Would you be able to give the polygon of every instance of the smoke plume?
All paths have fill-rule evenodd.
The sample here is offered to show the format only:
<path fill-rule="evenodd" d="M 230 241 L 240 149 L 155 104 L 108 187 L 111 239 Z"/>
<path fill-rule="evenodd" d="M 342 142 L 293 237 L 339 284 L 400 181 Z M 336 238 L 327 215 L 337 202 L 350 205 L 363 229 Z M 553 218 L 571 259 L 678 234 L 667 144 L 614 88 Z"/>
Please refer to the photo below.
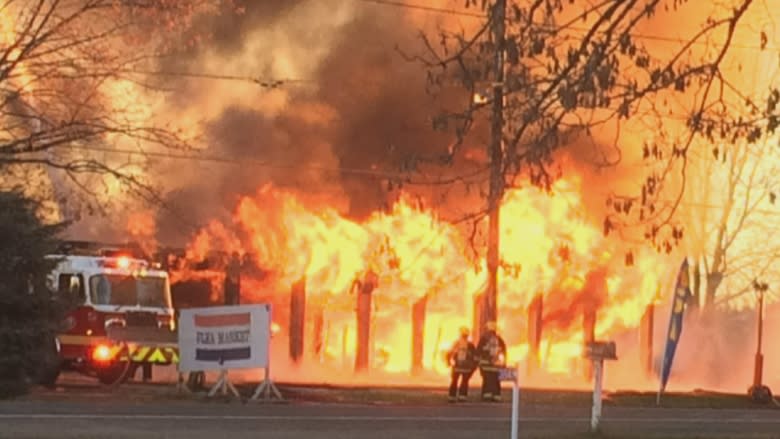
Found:
<path fill-rule="evenodd" d="M 152 159 L 147 173 L 165 198 L 165 208 L 155 208 L 157 239 L 161 244 L 182 246 L 212 219 L 229 224 L 238 200 L 266 183 L 298 192 L 307 203 L 321 203 L 336 207 L 345 215 L 356 220 L 388 207 L 400 193 L 388 190 L 387 174 L 395 174 L 409 158 L 445 152 L 454 139 L 451 132 L 433 131 L 431 118 L 445 109 L 461 109 L 470 97 L 455 86 L 434 97 L 426 92 L 427 68 L 403 55 L 425 52 L 419 36 L 420 30 L 434 36 L 439 26 L 468 29 L 479 24 L 480 20 L 350 0 L 322 2 L 311 0 L 237 1 L 243 13 L 226 12 L 202 17 L 181 37 L 182 41 L 197 40 L 202 42 L 160 62 L 159 70 L 170 73 L 185 72 L 225 76 L 221 79 L 174 77 L 164 84 L 171 91 L 162 102 L 151 103 L 155 114 L 164 115 L 189 132 L 199 133 L 206 160 Z M 598 138 L 572 138 L 575 147 L 559 162 L 584 177 L 588 186 L 601 187 L 619 184 L 623 178 L 613 171 L 602 172 L 605 158 L 614 159 L 614 146 L 607 147 L 609 132 Z M 479 190 L 448 189 L 445 199 L 441 187 L 403 186 L 448 213 L 444 218 L 458 218 L 479 209 L 483 201 Z M 79 238 L 120 239 L 125 233 L 126 216 L 119 211 L 109 223 L 90 217 L 70 231 Z M 604 193 L 593 193 L 585 198 L 587 210 L 594 218 L 602 216 Z M 488 136 L 479 125 L 472 145 L 482 150 Z M 290 80 L 272 89 L 254 81 Z M 485 154 L 470 154 L 465 163 L 486 162 Z M 454 7 L 452 2 L 441 0 L 435 6 Z"/>
<path fill-rule="evenodd" d="M 323 2 L 301 0 L 245 2 L 245 13 L 205 17 L 192 31 L 212 33 L 213 38 L 180 58 L 167 60 L 161 68 L 171 71 L 208 71 L 252 78 L 294 80 L 270 91 L 252 82 L 185 79 L 178 81 L 175 94 L 168 100 L 166 111 L 181 114 L 181 120 L 200 124 L 207 147 L 203 154 L 230 162 L 162 163 L 169 208 L 158 211 L 158 239 L 181 244 L 195 228 L 213 219 L 228 220 L 240 195 L 251 194 L 265 182 L 312 195 L 356 219 L 387 206 L 389 200 L 381 173 L 395 171 L 399 163 L 412 152 L 425 153 L 446 147 L 449 137 L 431 131 L 429 119 L 436 111 L 432 97 L 425 93 L 425 71 L 422 65 L 404 59 L 396 47 L 413 47 L 418 44 L 416 26 L 400 8 L 382 8 L 353 1 Z M 184 218 L 189 227 L 181 227 Z"/>

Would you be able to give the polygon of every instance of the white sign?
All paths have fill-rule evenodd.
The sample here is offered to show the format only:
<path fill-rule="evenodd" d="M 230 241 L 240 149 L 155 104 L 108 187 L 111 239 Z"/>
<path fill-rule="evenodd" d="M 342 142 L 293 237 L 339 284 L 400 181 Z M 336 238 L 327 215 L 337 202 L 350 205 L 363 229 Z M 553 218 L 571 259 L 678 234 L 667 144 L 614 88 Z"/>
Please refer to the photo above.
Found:
<path fill-rule="evenodd" d="M 499 381 L 517 381 L 517 368 L 502 368 L 498 370 L 499 374 Z"/>
<path fill-rule="evenodd" d="M 179 368 L 180 372 L 256 368 L 267 368 L 269 361 L 270 323 L 270 305 L 240 305 L 217 307 L 182 309 L 179 318 L 178 327 L 179 353 L 180 357 Z"/>
<path fill-rule="evenodd" d="M 503 368 L 499 369 L 499 377 L 500 381 L 512 381 L 512 403 L 510 439 L 518 439 L 519 406 L 519 381 L 518 377 L 519 363 L 513 368 Z"/>

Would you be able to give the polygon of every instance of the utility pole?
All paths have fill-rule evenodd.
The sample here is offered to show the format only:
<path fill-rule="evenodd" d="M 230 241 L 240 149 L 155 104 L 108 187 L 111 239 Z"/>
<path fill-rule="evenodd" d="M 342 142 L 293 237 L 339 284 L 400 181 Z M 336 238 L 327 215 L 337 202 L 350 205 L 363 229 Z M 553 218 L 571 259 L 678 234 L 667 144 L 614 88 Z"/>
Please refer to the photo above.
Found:
<path fill-rule="evenodd" d="M 762 347 L 763 335 L 763 318 L 764 296 L 764 291 L 762 290 L 758 292 L 758 308 L 757 331 L 757 344 L 755 361 L 754 384 L 757 387 L 762 385 L 763 359 Z"/>
<path fill-rule="evenodd" d="M 491 135 L 489 149 L 490 162 L 491 166 L 488 203 L 489 213 L 487 262 L 488 276 L 487 293 L 484 300 L 483 314 L 487 321 L 497 321 L 497 306 L 498 286 L 497 277 L 500 258 L 500 207 L 503 196 L 505 183 L 503 170 L 504 166 L 503 162 L 504 154 L 502 145 L 504 124 L 504 64 L 506 0 L 496 0 L 491 17 L 491 26 L 495 47 L 495 77 L 493 85 L 493 91 L 491 125 Z"/>
<path fill-rule="evenodd" d="M 753 383 L 748 392 L 751 397 L 755 402 L 768 403 L 772 401 L 772 395 L 771 391 L 767 386 L 763 384 L 763 356 L 762 349 L 764 312 L 763 314 L 764 302 L 764 296 L 769 287 L 768 284 L 754 280 L 754 289 L 758 295 L 757 318 L 757 345 L 755 357 L 754 372 L 754 378 Z"/>

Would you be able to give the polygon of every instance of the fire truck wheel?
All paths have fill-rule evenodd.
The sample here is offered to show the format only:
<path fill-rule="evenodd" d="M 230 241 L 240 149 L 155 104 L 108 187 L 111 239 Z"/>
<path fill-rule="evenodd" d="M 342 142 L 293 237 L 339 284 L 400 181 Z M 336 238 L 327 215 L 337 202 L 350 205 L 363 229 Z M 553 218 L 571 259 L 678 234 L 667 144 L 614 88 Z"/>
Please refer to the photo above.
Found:
<path fill-rule="evenodd" d="M 96 375 L 101 384 L 109 386 L 117 385 L 127 380 L 131 367 L 131 363 L 127 362 L 114 362 L 97 370 Z"/>
<path fill-rule="evenodd" d="M 41 375 L 39 378 L 39 383 L 40 385 L 50 389 L 55 388 L 58 379 L 61 371 L 60 365 L 54 365 L 56 366 L 51 366 L 42 371 Z"/>
<path fill-rule="evenodd" d="M 52 388 L 56 387 L 56 383 L 60 374 L 62 365 L 59 350 L 59 346 L 57 341 L 53 338 L 50 349 L 45 350 L 42 360 L 42 363 L 37 373 L 37 382 L 38 384 L 48 388 Z"/>

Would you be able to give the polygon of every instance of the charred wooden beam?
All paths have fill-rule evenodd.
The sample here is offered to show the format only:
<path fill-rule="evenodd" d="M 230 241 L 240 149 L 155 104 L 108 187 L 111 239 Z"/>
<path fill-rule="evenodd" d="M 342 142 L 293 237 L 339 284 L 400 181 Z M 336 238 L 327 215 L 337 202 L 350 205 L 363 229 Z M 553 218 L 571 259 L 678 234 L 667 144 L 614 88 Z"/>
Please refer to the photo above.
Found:
<path fill-rule="evenodd" d="M 365 371 L 370 367 L 371 339 L 372 299 L 372 294 L 378 283 L 377 276 L 371 271 L 367 272 L 362 280 L 357 280 L 353 285 L 353 291 L 357 291 L 357 305 L 356 309 L 357 337 L 355 361 L 355 371 Z"/>
<path fill-rule="evenodd" d="M 324 311 L 322 307 L 317 307 L 312 310 L 314 315 L 313 322 L 311 351 L 315 359 L 321 360 L 322 358 L 324 347 Z"/>
<path fill-rule="evenodd" d="M 427 295 L 416 301 L 412 308 L 412 353 L 412 360 L 411 369 L 413 374 L 420 373 L 423 369 L 424 343 L 424 336 L 426 316 L 426 312 L 428 296 Z"/>
<path fill-rule="evenodd" d="M 305 335 L 305 319 L 306 297 L 306 278 L 304 277 L 292 285 L 290 301 L 289 334 L 289 352 L 290 358 L 293 362 L 298 363 L 302 360 L 304 351 Z"/>
<path fill-rule="evenodd" d="M 355 371 L 363 371 L 369 368 L 370 340 L 370 328 L 371 314 L 372 296 L 370 292 L 361 292 L 358 294 L 357 303 L 357 338 L 355 362 Z"/>
<path fill-rule="evenodd" d="M 529 375 L 540 367 L 540 348 L 543 330 L 543 296 L 539 293 L 530 304 L 528 310 L 528 332 L 527 334 L 529 346 L 528 365 L 528 369 Z"/>
<path fill-rule="evenodd" d="M 224 297 L 225 305 L 239 305 L 241 302 L 241 278 L 242 264 L 238 253 L 234 252 L 225 268 L 224 291 Z"/>

